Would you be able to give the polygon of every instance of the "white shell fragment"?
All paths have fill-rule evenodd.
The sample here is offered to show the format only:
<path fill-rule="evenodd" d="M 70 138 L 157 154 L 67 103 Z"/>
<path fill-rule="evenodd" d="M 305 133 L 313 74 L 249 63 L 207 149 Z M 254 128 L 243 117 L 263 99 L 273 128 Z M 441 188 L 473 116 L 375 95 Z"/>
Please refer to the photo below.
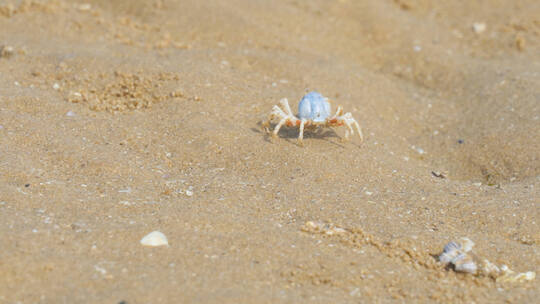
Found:
<path fill-rule="evenodd" d="M 476 273 L 478 268 L 472 257 L 468 255 L 465 253 L 461 253 L 451 261 L 455 268 L 455 271 L 460 272 L 475 274 Z"/>
<path fill-rule="evenodd" d="M 536 275 L 536 273 L 532 271 L 527 271 L 529 272 L 521 273 L 520 273 L 513 278 L 517 281 L 531 281 L 535 279 Z"/>
<path fill-rule="evenodd" d="M 90 3 L 85 3 L 78 5 L 78 9 L 81 11 L 87 11 L 91 10 L 92 7 Z"/>
<path fill-rule="evenodd" d="M 471 256 L 467 252 L 471 251 L 474 244 L 470 239 L 466 238 L 461 238 L 459 242 L 452 241 L 445 245 L 442 252 L 439 257 L 439 262 L 446 264 L 450 263 L 454 268 L 455 271 L 458 272 L 470 273 L 475 274 L 478 268 L 475 262 Z"/>
<path fill-rule="evenodd" d="M 486 24 L 481 22 L 474 22 L 472 26 L 473 31 L 477 34 L 479 34 L 483 33 L 486 29 Z"/>
<path fill-rule="evenodd" d="M 475 245 L 473 241 L 468 238 L 465 237 L 460 239 L 461 249 L 463 252 L 467 252 L 471 251 L 473 246 Z"/>
<path fill-rule="evenodd" d="M 495 278 L 497 282 L 514 282 L 521 283 L 534 280 L 536 276 L 536 273 L 532 271 L 525 272 L 521 273 L 517 273 L 508 268 L 506 265 L 502 265 L 504 266 L 501 266 L 501 271 L 497 274 L 500 275 Z"/>
<path fill-rule="evenodd" d="M 482 270 L 487 274 L 491 274 L 492 277 L 494 273 L 498 275 L 501 271 L 500 268 L 496 265 L 490 262 L 489 260 L 485 259 L 484 259 L 482 267 Z"/>
<path fill-rule="evenodd" d="M 459 253 L 460 245 L 455 242 L 452 241 L 447 244 L 443 249 L 443 253 L 439 256 L 439 261 L 445 264 L 450 263 Z"/>
<path fill-rule="evenodd" d="M 331 235 L 343 233 L 344 233 L 348 231 L 340 227 L 338 227 L 330 223 L 317 222 L 311 221 L 307 221 L 301 229 L 302 231 L 307 232 L 318 233 L 322 234 Z"/>
<path fill-rule="evenodd" d="M 452 241 L 445 245 L 442 252 L 439 257 L 439 261 L 444 264 L 452 264 L 456 272 L 476 273 L 477 269 L 477 264 L 473 261 L 472 257 L 467 254 L 467 252 L 471 251 L 474 245 L 473 241 L 467 238 L 461 238 L 459 242 Z"/>
<path fill-rule="evenodd" d="M 168 242 L 167 238 L 162 232 L 158 231 L 153 231 L 141 239 L 140 243 L 144 246 L 149 246 L 153 247 L 162 246 L 168 246 Z"/>

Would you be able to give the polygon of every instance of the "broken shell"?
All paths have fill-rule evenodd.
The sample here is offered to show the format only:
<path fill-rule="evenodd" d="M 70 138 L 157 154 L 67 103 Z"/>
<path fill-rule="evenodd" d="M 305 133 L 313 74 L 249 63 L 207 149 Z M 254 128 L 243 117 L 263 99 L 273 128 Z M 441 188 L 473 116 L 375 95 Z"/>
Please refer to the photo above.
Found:
<path fill-rule="evenodd" d="M 503 264 L 499 267 L 486 259 L 480 261 L 476 255 L 469 253 L 474 245 L 473 241 L 467 238 L 461 238 L 459 242 L 451 241 L 444 246 L 443 251 L 438 258 L 441 263 L 447 264 L 451 264 L 456 272 L 459 272 L 473 274 L 479 276 L 486 276 L 491 278 L 498 282 L 523 282 L 535 280 L 536 273 L 532 271 L 521 273 L 517 273 L 513 271 L 507 266 Z"/>
<path fill-rule="evenodd" d="M 502 275 L 496 278 L 497 283 L 498 282 L 522 282 L 531 281 L 535 279 L 536 275 L 536 273 L 532 271 L 530 271 L 522 273 L 517 273 L 510 269 L 506 265 L 502 265 L 501 268 Z"/>
<path fill-rule="evenodd" d="M 486 259 L 484 259 L 482 265 L 481 270 L 483 274 L 491 277 L 494 278 L 498 277 L 500 275 L 501 271 L 498 266 L 497 266 Z"/>
<path fill-rule="evenodd" d="M 455 271 L 460 272 L 475 274 L 477 270 L 477 266 L 472 257 L 464 253 L 460 253 L 457 257 L 454 258 L 451 262 L 454 266 Z"/>
<path fill-rule="evenodd" d="M 532 271 L 527 271 L 529 272 L 521 273 L 520 273 L 514 277 L 515 281 L 521 282 L 522 281 L 531 281 L 535 279 L 536 275 L 536 273 Z"/>
<path fill-rule="evenodd" d="M 449 253 L 454 252 L 460 249 L 462 247 L 457 243 L 452 241 L 445 245 L 445 246 L 443 250 L 444 253 Z"/>
<path fill-rule="evenodd" d="M 305 232 L 316 233 L 331 235 L 343 233 L 347 232 L 348 231 L 340 227 L 335 226 L 334 224 L 328 223 L 309 221 L 304 224 L 304 226 L 300 229 Z"/>
<path fill-rule="evenodd" d="M 446 264 L 450 263 L 454 266 L 454 270 L 458 272 L 471 273 L 473 274 L 477 272 L 478 267 L 472 257 L 467 252 L 471 251 L 473 246 L 474 246 L 474 242 L 468 238 L 463 237 L 458 242 L 452 241 L 446 244 L 443 250 L 438 259 L 442 263 Z"/>
<path fill-rule="evenodd" d="M 153 231 L 141 239 L 140 243 L 145 246 L 150 246 L 154 247 L 159 246 L 164 246 L 168 245 L 168 241 L 166 236 L 162 233 L 159 231 Z"/>
<path fill-rule="evenodd" d="M 468 238 L 464 237 L 460 239 L 461 250 L 464 252 L 468 252 L 472 250 L 472 248 L 475 244 L 473 241 Z"/>
<path fill-rule="evenodd" d="M 439 257 L 439 261 L 446 264 L 449 263 L 453 263 L 452 261 L 461 253 L 465 253 L 470 251 L 474 245 L 473 241 L 465 237 L 460 239 L 458 242 L 452 241 L 446 244 L 442 252 Z"/>
<path fill-rule="evenodd" d="M 458 244 L 454 242 L 450 242 L 444 247 L 443 251 L 444 252 L 440 254 L 439 259 L 440 262 L 445 264 L 449 263 L 456 258 L 456 257 L 459 253 L 459 246 Z"/>
<path fill-rule="evenodd" d="M 452 241 L 445 245 L 444 249 L 443 250 L 444 253 L 450 253 L 456 251 L 468 252 L 471 251 L 473 246 L 474 246 L 474 242 L 468 238 L 464 237 L 457 242 L 453 241 Z"/>

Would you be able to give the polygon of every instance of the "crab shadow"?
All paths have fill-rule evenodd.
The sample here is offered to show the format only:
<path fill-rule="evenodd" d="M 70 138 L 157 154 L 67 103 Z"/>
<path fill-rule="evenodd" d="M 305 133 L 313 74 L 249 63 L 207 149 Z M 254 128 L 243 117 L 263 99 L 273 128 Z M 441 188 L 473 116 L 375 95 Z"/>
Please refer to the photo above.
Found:
<path fill-rule="evenodd" d="M 346 148 L 343 144 L 332 141 L 328 138 L 336 138 L 341 139 L 342 137 L 338 135 L 334 129 L 326 128 L 318 128 L 314 130 L 305 130 L 304 135 L 304 140 L 315 139 L 319 139 L 339 147 L 342 148 Z M 289 128 L 285 127 L 280 129 L 277 137 L 283 139 L 287 140 L 287 142 L 292 143 L 299 145 L 296 141 L 298 137 L 299 133 L 299 128 Z M 252 131 L 259 134 L 264 133 L 264 140 L 267 142 L 272 143 L 272 135 L 269 133 L 263 131 L 262 122 L 258 123 L 259 128 L 251 128 Z M 273 123 L 270 127 L 272 131 L 275 126 Z M 352 143 L 354 146 L 360 147 L 358 144 Z"/>

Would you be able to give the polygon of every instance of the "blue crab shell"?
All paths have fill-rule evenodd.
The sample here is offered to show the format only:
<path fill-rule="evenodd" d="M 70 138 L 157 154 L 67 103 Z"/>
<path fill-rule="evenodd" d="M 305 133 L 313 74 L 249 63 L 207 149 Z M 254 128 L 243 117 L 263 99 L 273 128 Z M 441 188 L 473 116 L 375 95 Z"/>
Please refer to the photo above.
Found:
<path fill-rule="evenodd" d="M 313 91 L 314 92 L 307 93 L 301 100 L 298 107 L 298 115 L 300 119 L 311 120 L 315 122 L 324 122 L 326 118 L 330 117 L 330 105 L 327 98 L 323 97 L 320 93 Z"/>

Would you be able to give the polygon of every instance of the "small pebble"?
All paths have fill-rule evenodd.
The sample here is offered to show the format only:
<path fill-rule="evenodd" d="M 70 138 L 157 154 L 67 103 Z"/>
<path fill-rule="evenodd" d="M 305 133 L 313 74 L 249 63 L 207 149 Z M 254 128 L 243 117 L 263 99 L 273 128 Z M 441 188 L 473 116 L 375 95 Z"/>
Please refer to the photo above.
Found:
<path fill-rule="evenodd" d="M 60 85 L 58 83 L 54 83 L 53 86 L 52 86 L 54 90 L 59 90 L 60 89 Z"/>
<path fill-rule="evenodd" d="M 413 149 L 419 153 L 420 154 L 424 154 L 426 153 L 425 150 L 422 149 L 422 148 L 414 146 L 412 146 L 412 150 Z"/>
<path fill-rule="evenodd" d="M 77 115 L 72 111 L 68 111 L 66 114 L 66 116 L 70 117 L 74 117 Z"/>
<path fill-rule="evenodd" d="M 140 243 L 144 246 L 149 246 L 153 247 L 162 246 L 168 246 L 168 242 L 167 238 L 164 234 L 159 231 L 153 231 L 141 239 Z"/>
<path fill-rule="evenodd" d="M 473 30 L 476 34 L 480 34 L 484 32 L 486 29 L 486 24 L 481 22 L 474 22 L 472 26 Z"/>
<path fill-rule="evenodd" d="M 10 58 L 14 53 L 14 48 L 11 46 L 4 46 L 0 48 L 0 58 Z"/>
<path fill-rule="evenodd" d="M 98 265 L 95 265 L 94 267 L 96 271 L 102 274 L 102 275 L 106 275 L 107 274 L 107 270 L 104 268 Z"/>
<path fill-rule="evenodd" d="M 185 193 L 186 195 L 191 197 L 193 194 L 194 193 L 190 190 L 186 190 Z"/>
<path fill-rule="evenodd" d="M 463 144 L 464 142 L 464 140 L 462 139 L 458 139 L 457 143 L 458 141 L 458 144 Z"/>
<path fill-rule="evenodd" d="M 87 11 L 91 10 L 92 7 L 91 4 L 87 3 L 83 3 L 85 4 L 80 4 L 78 7 L 79 10 L 82 11 Z"/>
<path fill-rule="evenodd" d="M 70 92 L 68 99 L 69 102 L 75 103 L 79 103 L 85 100 L 80 92 Z"/>
<path fill-rule="evenodd" d="M 445 175 L 442 173 L 438 171 L 432 171 L 432 175 L 439 178 L 445 178 Z"/>
<path fill-rule="evenodd" d="M 519 51 L 524 51 L 526 45 L 526 41 L 524 37 L 522 36 L 517 36 L 516 39 L 516 46 Z"/>

